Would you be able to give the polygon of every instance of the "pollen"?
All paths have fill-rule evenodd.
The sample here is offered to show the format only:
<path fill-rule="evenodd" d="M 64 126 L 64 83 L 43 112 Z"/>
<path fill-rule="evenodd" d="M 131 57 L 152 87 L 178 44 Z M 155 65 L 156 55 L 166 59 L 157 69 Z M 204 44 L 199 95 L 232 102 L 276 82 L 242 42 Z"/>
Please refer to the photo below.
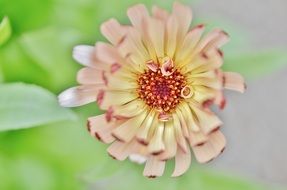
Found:
<path fill-rule="evenodd" d="M 186 82 L 185 78 L 178 70 L 174 70 L 169 76 L 164 75 L 159 68 L 155 70 L 147 70 L 139 76 L 138 81 L 139 86 L 138 90 L 138 94 L 141 99 L 144 100 L 147 105 L 161 112 L 169 113 L 175 109 L 182 99 L 181 93 L 182 89 L 186 86 Z"/>

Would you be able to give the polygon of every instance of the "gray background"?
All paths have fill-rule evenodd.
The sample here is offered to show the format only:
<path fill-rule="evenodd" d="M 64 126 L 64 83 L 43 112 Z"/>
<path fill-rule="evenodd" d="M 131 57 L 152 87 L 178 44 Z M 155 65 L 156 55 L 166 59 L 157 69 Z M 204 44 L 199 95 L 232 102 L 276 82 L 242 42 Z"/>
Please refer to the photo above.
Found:
<path fill-rule="evenodd" d="M 287 103 L 287 68 L 256 80 L 247 81 L 248 87 L 247 92 L 243 95 L 235 93 L 227 93 L 228 100 L 226 109 L 221 113 L 224 123 L 223 129 L 227 137 L 228 145 L 226 150 L 217 161 L 209 164 L 218 168 L 236 173 L 270 184 L 283 184 L 287 185 Z M 250 35 L 251 44 L 253 48 L 266 48 L 287 47 L 287 0 L 204 0 L 200 0 L 192 6 L 196 17 L 205 16 L 224 18 L 247 31 Z"/>

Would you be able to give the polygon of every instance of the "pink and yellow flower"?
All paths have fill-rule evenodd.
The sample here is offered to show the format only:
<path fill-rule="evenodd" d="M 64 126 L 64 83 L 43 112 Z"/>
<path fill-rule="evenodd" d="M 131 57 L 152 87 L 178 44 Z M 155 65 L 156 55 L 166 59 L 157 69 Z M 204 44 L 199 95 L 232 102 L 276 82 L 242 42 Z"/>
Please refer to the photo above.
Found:
<path fill-rule="evenodd" d="M 78 72 L 77 79 L 80 85 L 64 91 L 59 97 L 59 101 L 62 106 L 69 107 L 80 106 L 93 102 L 97 102 L 99 106 L 106 113 L 88 119 L 88 126 L 90 133 L 104 143 L 111 144 L 108 149 L 108 153 L 117 160 L 124 160 L 129 157 L 130 159 L 141 163 L 146 162 L 144 175 L 150 177 L 157 177 L 163 174 L 166 161 L 175 158 L 175 167 L 172 176 L 180 176 L 188 170 L 191 162 L 191 149 L 198 162 L 205 163 L 215 158 L 224 150 L 226 141 L 220 129 L 222 122 L 211 110 L 210 106 L 215 104 L 223 109 L 226 101 L 223 92 L 223 88 L 244 92 L 245 88 L 244 80 L 239 74 L 231 72 L 223 72 L 221 68 L 223 61 L 223 53 L 219 48 L 229 40 L 227 33 L 218 28 L 203 36 L 205 25 L 199 25 L 190 29 L 190 24 L 192 20 L 192 13 L 190 8 L 174 2 L 173 11 L 169 13 L 158 7 L 153 7 L 151 16 L 144 5 L 136 5 L 128 9 L 127 13 L 132 25 L 121 25 L 115 19 L 111 19 L 101 25 L 101 31 L 110 43 L 97 42 L 95 46 L 80 45 L 74 48 L 73 57 L 85 67 Z"/>

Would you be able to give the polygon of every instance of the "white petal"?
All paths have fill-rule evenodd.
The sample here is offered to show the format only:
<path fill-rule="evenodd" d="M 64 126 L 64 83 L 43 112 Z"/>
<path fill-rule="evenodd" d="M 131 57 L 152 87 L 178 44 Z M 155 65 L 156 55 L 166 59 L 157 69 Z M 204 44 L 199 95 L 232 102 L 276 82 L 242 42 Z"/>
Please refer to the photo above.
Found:
<path fill-rule="evenodd" d="M 94 46 L 84 45 L 79 45 L 75 47 L 74 46 L 73 53 L 73 58 L 81 64 L 85 66 L 92 66 L 93 64 L 93 54 L 95 51 L 95 50 Z"/>
<path fill-rule="evenodd" d="M 133 162 L 140 164 L 142 164 L 146 162 L 147 158 L 144 156 L 137 154 L 131 154 L 129 157 L 129 159 Z"/>
<path fill-rule="evenodd" d="M 58 97 L 59 102 L 61 106 L 66 107 L 75 107 L 84 105 L 96 101 L 99 90 L 102 86 L 100 85 L 86 85 L 84 86 L 73 87 L 69 89 L 68 89 L 60 94 Z"/>

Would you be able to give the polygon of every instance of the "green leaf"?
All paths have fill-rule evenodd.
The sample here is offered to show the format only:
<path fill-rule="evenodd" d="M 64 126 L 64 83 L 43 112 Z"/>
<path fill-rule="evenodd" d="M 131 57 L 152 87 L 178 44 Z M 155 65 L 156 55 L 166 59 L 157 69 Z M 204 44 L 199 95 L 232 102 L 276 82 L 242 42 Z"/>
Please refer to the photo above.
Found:
<path fill-rule="evenodd" d="M 42 88 L 34 85 L 30 85 L 18 83 L 14 84 L 6 84 L 0 85 L 0 131 L 27 128 L 42 125 L 48 123 L 56 122 L 66 120 L 75 120 L 75 115 L 71 111 L 63 108 L 59 106 L 56 99 L 53 94 Z"/>
<path fill-rule="evenodd" d="M 0 46 L 4 44 L 10 37 L 11 35 L 11 29 L 10 22 L 8 18 L 9 17 L 4 17 L 0 24 Z"/>
<path fill-rule="evenodd" d="M 235 71 L 240 73 L 246 77 L 256 77 L 268 74 L 280 69 L 287 65 L 287 50 L 263 50 L 265 51 L 251 52 L 253 51 L 247 52 L 238 53 L 231 55 L 227 55 L 224 66 L 224 70 L 229 71 Z"/>
<path fill-rule="evenodd" d="M 48 27 L 34 32 L 24 34 L 19 40 L 20 43 L 26 53 L 34 60 L 36 64 L 44 70 L 48 74 L 52 88 L 51 90 L 58 92 L 65 88 L 75 81 L 75 76 L 78 69 L 81 66 L 72 60 L 72 48 L 76 42 L 79 38 L 79 33 L 74 30 L 68 30 L 62 31 L 52 27 Z"/>

